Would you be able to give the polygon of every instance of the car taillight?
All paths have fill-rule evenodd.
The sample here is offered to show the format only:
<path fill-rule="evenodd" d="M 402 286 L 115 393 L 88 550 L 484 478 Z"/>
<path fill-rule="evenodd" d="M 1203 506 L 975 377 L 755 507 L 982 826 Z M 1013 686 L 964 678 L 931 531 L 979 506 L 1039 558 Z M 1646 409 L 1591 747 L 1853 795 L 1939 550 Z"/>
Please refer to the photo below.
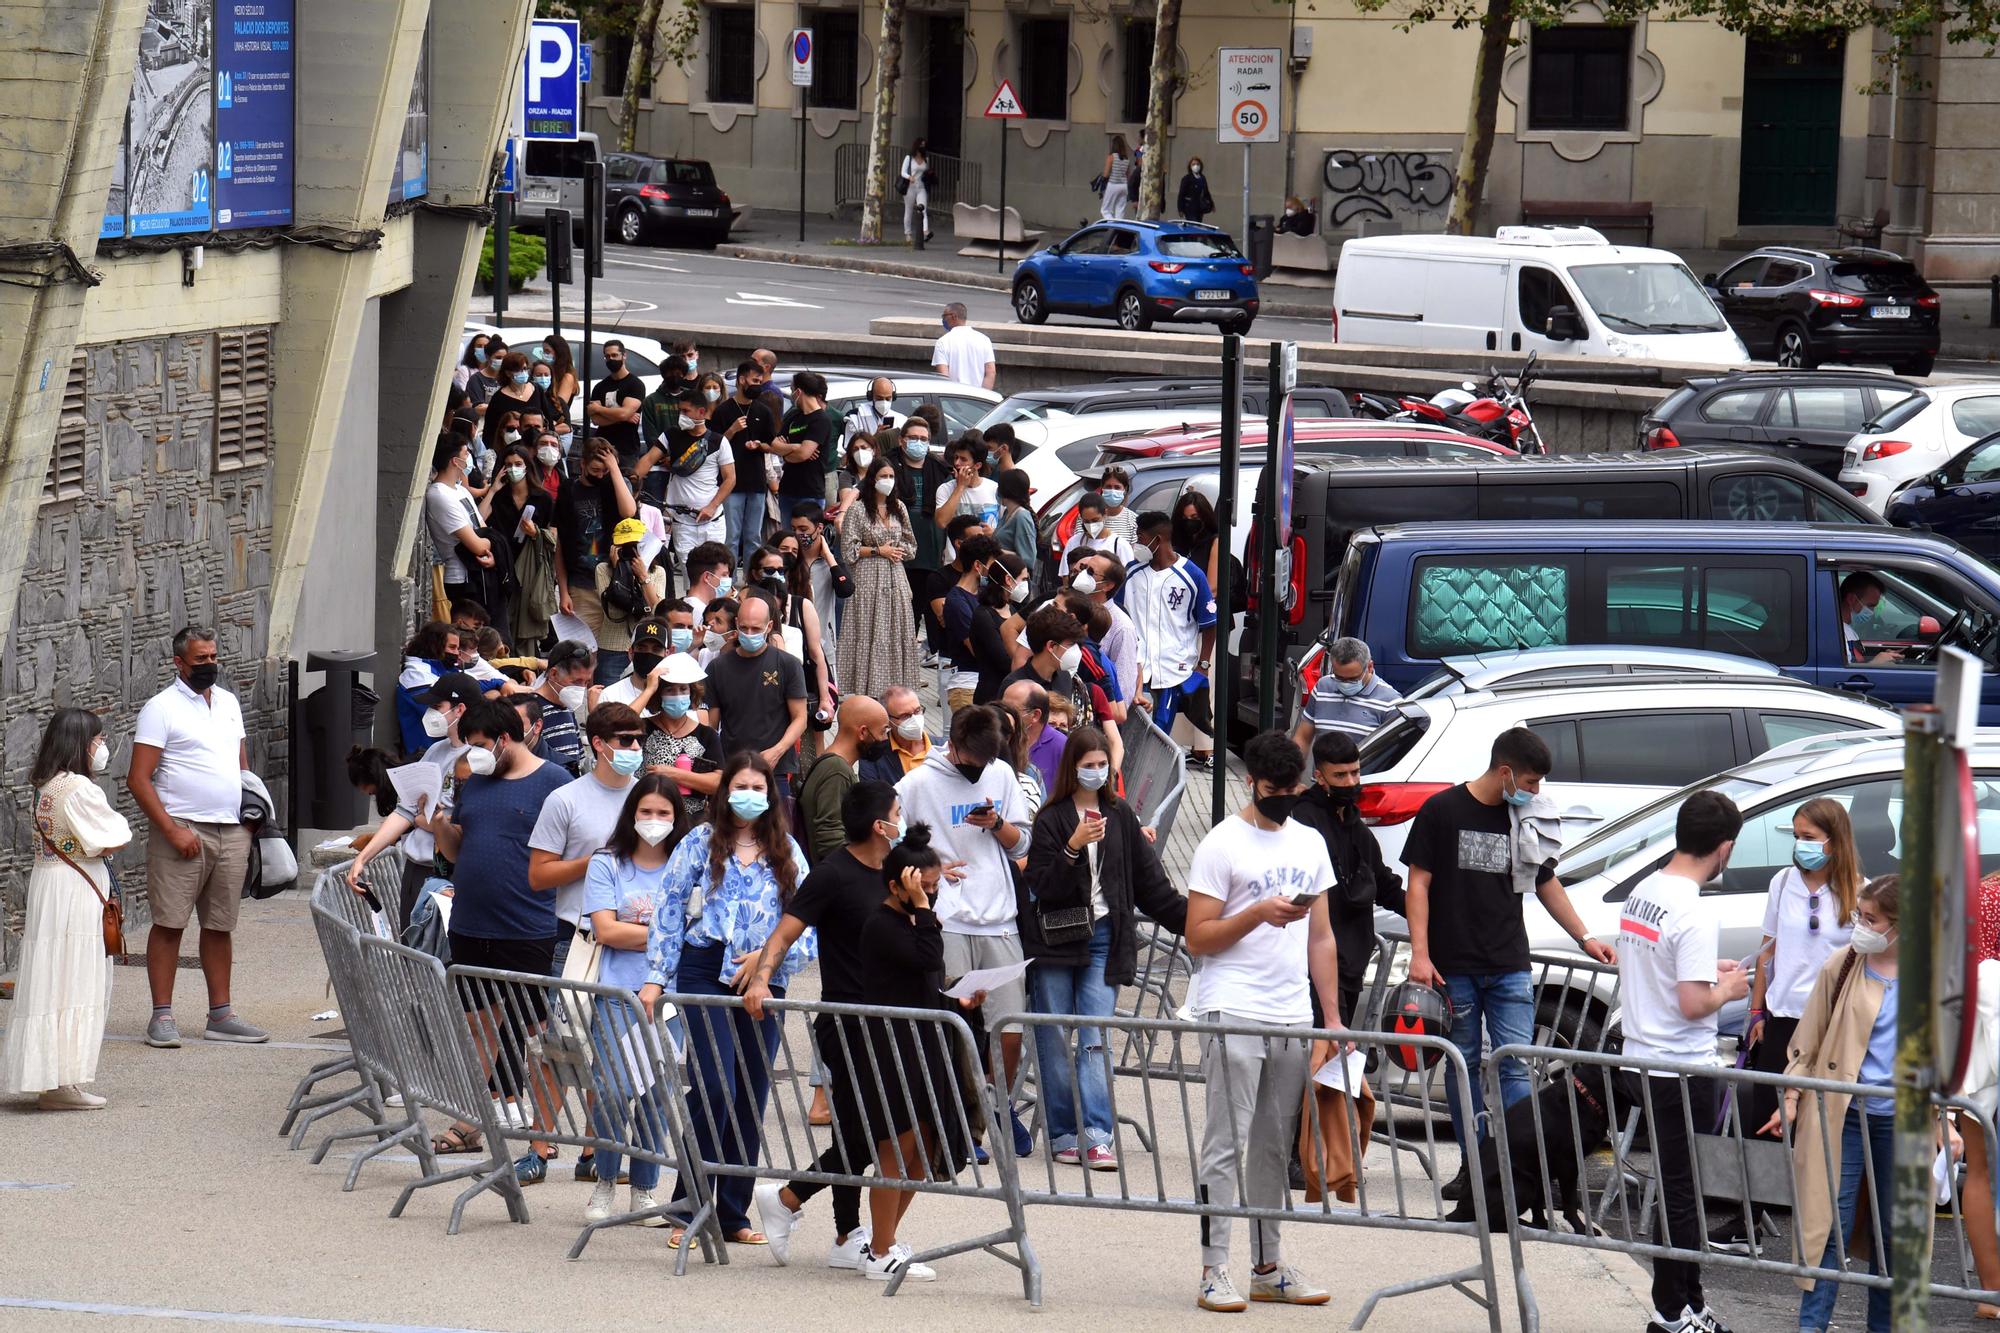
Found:
<path fill-rule="evenodd" d="M 1240 272 L 1245 276 L 1254 276 L 1254 266 L 1247 264 L 1239 266 Z"/>
<path fill-rule="evenodd" d="M 727 205 L 730 201 L 729 196 L 724 192 L 719 192 L 719 198 L 721 203 Z"/>
<path fill-rule="evenodd" d="M 665 200 L 670 197 L 668 192 L 665 188 L 654 185 L 642 185 L 639 194 L 642 199 Z"/>
<path fill-rule="evenodd" d="M 1149 268 L 1159 272 L 1169 274 L 1175 274 L 1184 270 L 1185 264 L 1177 262 L 1155 261 L 1149 261 Z"/>
<path fill-rule="evenodd" d="M 1299 669 L 1300 695 L 1301 700 L 1309 698 L 1315 689 L 1317 682 L 1322 676 L 1326 661 L 1326 654 L 1323 649 L 1317 649 L 1302 661 Z"/>
<path fill-rule="evenodd" d="M 1844 488 L 1851 494 L 1859 498 L 1866 499 L 1868 492 L 1868 486 L 1864 483 L 1844 483 Z"/>
<path fill-rule="evenodd" d="M 1394 782 L 1364 785 L 1359 798 L 1358 811 L 1364 823 L 1373 826 L 1395 825 L 1412 819 L 1426 800 L 1442 791 L 1448 790 L 1450 784 L 1438 783 Z"/>
<path fill-rule="evenodd" d="M 1862 461 L 1869 461 L 1887 458 L 1909 451 L 1914 447 L 1912 443 L 1898 440 L 1880 440 L 1869 443 L 1863 450 L 1861 456 Z"/>
<path fill-rule="evenodd" d="M 1939 308 L 1941 298 L 1935 293 L 1917 297 L 1914 303 L 1918 308 L 1933 309 Z"/>
<path fill-rule="evenodd" d="M 1287 617 L 1287 624 L 1294 627 L 1300 624 L 1304 618 L 1306 598 L 1305 570 L 1306 544 L 1302 533 L 1294 532 L 1290 544 L 1290 573 L 1291 599 Z"/>
<path fill-rule="evenodd" d="M 1681 443 L 1669 427 L 1661 426 L 1650 430 L 1645 437 L 1645 447 L 1649 449 L 1659 449 L 1679 447 Z"/>
<path fill-rule="evenodd" d="M 1847 308 L 1859 307 L 1864 304 L 1863 298 L 1856 295 L 1823 289 L 1810 289 L 1806 295 L 1817 304 L 1830 307 Z"/>

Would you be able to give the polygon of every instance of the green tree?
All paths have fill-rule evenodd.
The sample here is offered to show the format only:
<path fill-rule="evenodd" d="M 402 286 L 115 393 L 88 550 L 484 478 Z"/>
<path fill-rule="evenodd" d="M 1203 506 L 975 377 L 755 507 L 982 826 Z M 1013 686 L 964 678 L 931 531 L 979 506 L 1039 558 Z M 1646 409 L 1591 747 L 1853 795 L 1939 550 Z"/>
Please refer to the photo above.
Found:
<path fill-rule="evenodd" d="M 1157 220 L 1165 211 L 1164 189 L 1170 154 L 1166 149 L 1168 122 L 1183 85 L 1176 72 L 1176 52 L 1182 0 L 1157 0 L 1149 74 L 1147 114 L 1142 136 L 1144 154 L 1139 191 L 1138 217 Z"/>
<path fill-rule="evenodd" d="M 904 46 L 905 0 L 883 0 L 876 56 L 876 68 L 870 126 L 869 147 L 859 239 L 862 244 L 880 244 L 882 240 L 884 207 L 890 165 L 891 141 Z"/>

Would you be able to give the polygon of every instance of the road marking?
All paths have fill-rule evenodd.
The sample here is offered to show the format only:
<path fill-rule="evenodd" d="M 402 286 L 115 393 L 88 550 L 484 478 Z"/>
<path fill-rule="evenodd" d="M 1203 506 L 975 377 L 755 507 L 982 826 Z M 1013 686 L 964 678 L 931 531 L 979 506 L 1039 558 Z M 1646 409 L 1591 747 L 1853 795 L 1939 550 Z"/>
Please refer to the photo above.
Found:
<path fill-rule="evenodd" d="M 666 272 L 686 274 L 691 270 L 669 265 L 642 262 L 616 257 L 606 256 L 605 263 L 627 267 Z"/>
<path fill-rule="evenodd" d="M 168 1307 L 139 1306 L 108 1303 L 33 1299 L 0 1295 L 0 1307 L 55 1312 L 148 1318 L 241 1325 L 330 1330 L 338 1330 L 344 1333 L 484 1333 L 480 1330 L 449 1326 L 388 1323 L 237 1312 L 202 1311 Z"/>
<path fill-rule="evenodd" d="M 0 1191 L 27 1191 L 31 1192 L 68 1190 L 75 1187 L 71 1183 L 44 1183 L 34 1182 L 0 1181 Z"/>
<path fill-rule="evenodd" d="M 768 294 L 739 291 L 734 297 L 726 298 L 726 303 L 747 306 L 793 308 L 819 310 L 825 308 L 818 305 L 796 301 L 786 297 Z"/>

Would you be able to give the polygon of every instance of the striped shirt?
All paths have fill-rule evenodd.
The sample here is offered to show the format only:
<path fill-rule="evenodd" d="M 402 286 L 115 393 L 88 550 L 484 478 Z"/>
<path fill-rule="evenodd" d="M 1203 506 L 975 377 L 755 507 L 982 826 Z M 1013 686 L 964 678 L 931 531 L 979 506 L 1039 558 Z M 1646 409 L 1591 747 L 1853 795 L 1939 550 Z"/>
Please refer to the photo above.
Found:
<path fill-rule="evenodd" d="M 1316 734 L 1337 731 L 1358 739 L 1375 730 L 1393 715 L 1400 695 L 1379 677 L 1371 676 L 1366 686 L 1356 694 L 1348 695 L 1339 692 L 1337 680 L 1330 667 L 1316 683 L 1304 711 L 1304 717 L 1312 723 Z"/>

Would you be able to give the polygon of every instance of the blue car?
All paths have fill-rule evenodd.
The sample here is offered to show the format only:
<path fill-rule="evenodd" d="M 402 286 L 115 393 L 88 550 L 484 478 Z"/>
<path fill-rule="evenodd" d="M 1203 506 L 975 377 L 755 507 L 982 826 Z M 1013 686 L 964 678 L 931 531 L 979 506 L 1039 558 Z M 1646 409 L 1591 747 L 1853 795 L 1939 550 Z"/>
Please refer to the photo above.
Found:
<path fill-rule="evenodd" d="M 1225 333 L 1248 333 L 1260 305 L 1252 265 L 1225 232 L 1215 227 L 1183 221 L 1107 221 L 1088 226 L 1049 248 L 1034 253 L 1017 264 L 1012 300 L 1018 320 L 1025 324 L 1040 324 L 1053 312 L 1113 318 L 1121 328 L 1142 332 L 1158 321 L 1217 323 Z"/>

